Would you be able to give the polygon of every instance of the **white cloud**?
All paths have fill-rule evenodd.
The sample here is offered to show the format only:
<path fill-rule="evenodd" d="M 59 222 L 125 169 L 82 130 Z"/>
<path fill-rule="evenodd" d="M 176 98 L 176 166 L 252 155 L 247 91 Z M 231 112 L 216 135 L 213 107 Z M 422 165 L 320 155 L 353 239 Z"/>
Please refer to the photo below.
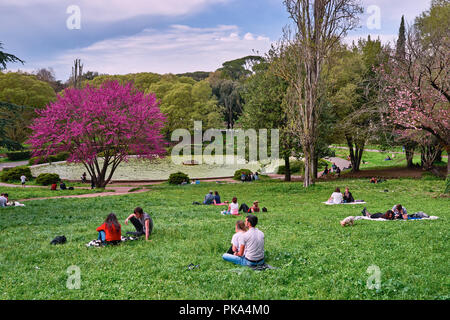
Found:
<path fill-rule="evenodd" d="M 104 1 L 94 0 L 1 0 L 0 6 L 17 7 L 22 9 L 32 6 L 39 6 L 43 12 L 46 7 L 63 6 L 66 8 L 70 5 L 76 5 L 80 6 L 82 19 L 100 21 L 114 21 L 127 19 L 141 15 L 164 16 L 177 16 L 195 13 L 209 6 L 228 2 L 232 0 L 133 0 L 129 1 L 119 0 L 108 0 Z"/>
<path fill-rule="evenodd" d="M 213 71 L 220 67 L 225 61 L 253 54 L 257 51 L 263 54 L 270 49 L 271 42 L 269 38 L 262 36 L 255 36 L 248 33 L 241 37 L 238 26 L 220 25 L 214 28 L 194 28 L 182 25 L 173 25 L 167 30 L 146 29 L 133 36 L 103 40 L 84 48 L 70 50 L 49 61 L 35 62 L 36 65 L 53 67 L 58 77 L 67 79 L 74 59 L 80 58 L 84 64 L 86 70 L 94 70 L 101 73 L 116 74 L 121 74 L 142 72 L 177 73 L 202 70 L 207 71 Z"/>

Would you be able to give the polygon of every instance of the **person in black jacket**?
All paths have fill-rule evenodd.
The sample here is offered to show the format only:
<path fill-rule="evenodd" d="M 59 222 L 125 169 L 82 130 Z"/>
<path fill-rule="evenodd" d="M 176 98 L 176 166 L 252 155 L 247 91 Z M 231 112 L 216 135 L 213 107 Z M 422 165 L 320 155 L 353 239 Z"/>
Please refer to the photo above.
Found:
<path fill-rule="evenodd" d="M 355 201 L 348 187 L 347 186 L 343 195 L 343 202 L 346 203 L 351 203 L 355 202 Z"/>

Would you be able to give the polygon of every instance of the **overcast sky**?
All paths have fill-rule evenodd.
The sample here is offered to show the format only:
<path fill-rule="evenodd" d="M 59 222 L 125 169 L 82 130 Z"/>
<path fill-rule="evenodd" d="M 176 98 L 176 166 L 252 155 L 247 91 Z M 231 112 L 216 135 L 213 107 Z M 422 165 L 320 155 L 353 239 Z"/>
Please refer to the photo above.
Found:
<path fill-rule="evenodd" d="M 258 52 L 263 54 L 270 48 L 270 44 L 280 38 L 283 26 L 290 22 L 282 0 L 79 0 L 0 0 L 0 39 L 6 52 L 12 53 L 27 62 L 23 65 L 9 64 L 9 70 L 21 69 L 30 72 L 43 67 L 54 68 L 57 79 L 65 81 L 70 75 L 74 59 L 80 58 L 84 64 L 84 71 L 88 70 L 111 74 L 122 74 L 140 72 L 177 73 L 196 71 L 215 71 L 223 62 Z M 417 15 L 429 8 L 430 0 L 361 0 L 365 12 L 361 17 L 360 27 L 348 35 L 347 42 L 369 35 L 378 36 L 385 42 L 395 40 L 402 15 L 411 23 Z M 67 22 L 72 15 L 66 11 L 73 4 L 80 8 L 80 29 L 68 29 Z M 367 24 L 375 21 L 370 18 L 376 15 L 377 9 L 380 13 L 380 25 L 369 28 Z"/>

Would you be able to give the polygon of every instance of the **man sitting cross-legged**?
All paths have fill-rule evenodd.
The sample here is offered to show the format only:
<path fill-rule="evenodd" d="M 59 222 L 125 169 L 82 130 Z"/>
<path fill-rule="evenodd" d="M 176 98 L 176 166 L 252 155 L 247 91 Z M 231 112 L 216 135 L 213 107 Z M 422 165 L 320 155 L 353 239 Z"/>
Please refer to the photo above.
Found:
<path fill-rule="evenodd" d="M 127 234 L 140 237 L 141 236 L 145 235 L 146 240 L 149 241 L 149 236 L 151 235 L 153 228 L 153 222 L 151 218 L 148 214 L 144 212 L 142 208 L 138 207 L 134 209 L 134 213 L 129 216 L 125 221 L 125 224 L 128 225 L 128 221 L 132 221 L 131 222 L 134 226 L 136 228 L 136 232 L 127 232 Z"/>
<path fill-rule="evenodd" d="M 242 235 L 241 240 L 240 250 L 232 255 L 227 253 L 223 255 L 223 259 L 232 263 L 245 266 L 256 266 L 264 264 L 264 233 L 257 229 L 256 227 L 258 220 L 257 216 L 252 215 L 246 216 L 245 224 L 248 229 L 246 233 Z"/>

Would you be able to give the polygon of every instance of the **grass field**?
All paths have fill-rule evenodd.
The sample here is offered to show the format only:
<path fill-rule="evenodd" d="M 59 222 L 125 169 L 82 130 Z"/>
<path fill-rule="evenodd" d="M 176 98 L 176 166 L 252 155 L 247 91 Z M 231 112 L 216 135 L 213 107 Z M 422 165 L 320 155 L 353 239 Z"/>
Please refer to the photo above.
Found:
<path fill-rule="evenodd" d="M 444 181 L 429 178 L 420 180 L 392 180 L 378 185 L 370 184 L 364 180 L 347 180 L 340 185 L 335 182 L 321 182 L 306 191 L 299 183 L 264 181 L 245 184 L 223 184 L 208 183 L 175 187 L 167 185 L 153 186 L 150 192 L 115 197 L 83 199 L 64 199 L 28 202 L 26 207 L 0 209 L 0 277 L 1 299 L 450 299 L 449 256 L 449 199 L 438 197 L 444 188 Z M 270 211 L 259 215 L 259 229 L 265 233 L 266 261 L 279 269 L 259 272 L 222 261 L 221 255 L 228 249 L 237 217 L 219 215 L 221 208 L 209 206 L 194 206 L 191 202 L 202 200 L 209 189 L 218 190 L 224 200 L 237 195 L 239 203 L 257 200 Z M 131 226 L 125 226 L 123 221 L 132 211 L 135 206 L 142 206 L 154 219 L 155 227 L 151 242 L 141 241 L 129 242 L 117 247 L 86 248 L 85 244 L 97 237 L 95 229 L 111 211 L 117 214 L 122 224 L 123 232 L 132 230 Z M 360 215 L 362 205 L 327 206 L 320 203 L 326 201 L 336 186 L 349 186 L 355 198 L 367 200 L 367 209 L 372 212 L 384 211 L 401 202 L 411 213 L 422 211 L 441 218 L 434 221 L 395 221 L 385 222 L 357 221 L 355 226 L 343 228 L 338 224 L 341 219 L 350 215 Z M 81 273 L 81 290 L 66 289 L 67 268 L 73 265 L 79 266 Z M 367 290 L 368 268 L 371 264 L 381 268 L 381 290 Z M 69 241 L 64 245 L 52 246 L 48 243 L 57 235 L 65 235 Z M 189 271 L 185 269 L 190 263 L 199 264 L 200 268 Z"/>
<path fill-rule="evenodd" d="M 99 193 L 106 191 L 103 189 L 93 189 L 95 190 L 85 189 L 66 190 L 64 191 L 59 190 L 57 191 L 51 191 L 49 187 L 40 188 L 28 187 L 24 188 L 18 187 L 4 187 L 0 186 L 1 193 L 8 193 L 10 201 L 15 201 L 23 199 L 28 199 L 50 197 L 54 197 L 76 195 L 80 195 L 94 193 Z M 112 189 L 107 191 L 113 191 Z"/>

